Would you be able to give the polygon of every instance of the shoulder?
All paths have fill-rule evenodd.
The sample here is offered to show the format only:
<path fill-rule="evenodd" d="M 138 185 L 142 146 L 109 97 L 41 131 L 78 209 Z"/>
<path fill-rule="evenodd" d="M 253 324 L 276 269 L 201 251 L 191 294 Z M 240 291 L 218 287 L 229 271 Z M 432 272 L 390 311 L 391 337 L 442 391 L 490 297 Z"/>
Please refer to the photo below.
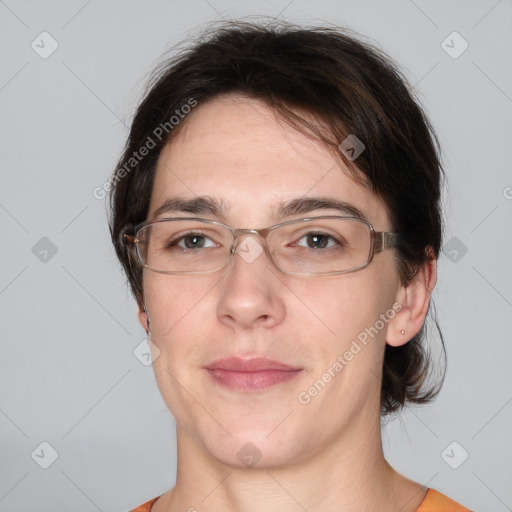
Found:
<path fill-rule="evenodd" d="M 433 489 L 429 489 L 423 501 L 417 511 L 418 512 L 471 512 L 470 510 L 437 491 Z"/>
<path fill-rule="evenodd" d="M 156 502 L 159 497 L 156 497 L 139 506 L 131 511 L 129 512 L 150 512 L 151 510 L 152 505 Z"/>

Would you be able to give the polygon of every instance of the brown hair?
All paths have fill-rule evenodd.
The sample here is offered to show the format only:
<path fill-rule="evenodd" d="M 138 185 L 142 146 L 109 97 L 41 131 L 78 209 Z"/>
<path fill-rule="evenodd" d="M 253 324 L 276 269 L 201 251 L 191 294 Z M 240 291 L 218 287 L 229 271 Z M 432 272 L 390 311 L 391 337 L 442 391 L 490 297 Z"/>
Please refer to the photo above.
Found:
<path fill-rule="evenodd" d="M 191 45 L 161 64 L 153 75 L 144 98 L 136 112 L 125 148 L 112 179 L 110 227 L 113 243 L 138 304 L 143 305 L 142 269 L 123 242 L 124 233 L 134 234 L 133 227 L 147 219 L 156 164 L 161 150 L 186 121 L 187 106 L 200 105 L 224 94 L 237 93 L 261 100 L 273 108 L 275 112 L 298 129 L 312 134 L 334 148 L 351 133 L 364 143 L 365 149 L 357 159 L 357 168 L 340 150 L 339 155 L 352 171 L 355 178 L 363 181 L 386 203 L 393 231 L 399 233 L 401 242 L 396 249 L 397 268 L 403 285 L 411 281 L 418 266 L 439 255 L 442 239 L 442 220 L 440 206 L 442 170 L 439 145 L 434 130 L 400 71 L 384 53 L 357 38 L 346 29 L 300 27 L 284 22 L 273 21 L 268 23 L 227 22 L 208 30 Z M 396 348 L 386 345 L 382 380 L 381 411 L 385 414 L 398 410 L 408 402 L 427 403 L 439 392 L 444 376 L 444 367 L 435 383 L 428 382 L 433 366 L 426 344 L 425 324 L 419 333 L 404 345 Z M 151 148 L 140 155 L 143 146 Z M 309 113 L 308 119 L 297 112 Z M 444 358 L 444 343 L 441 337 Z"/>

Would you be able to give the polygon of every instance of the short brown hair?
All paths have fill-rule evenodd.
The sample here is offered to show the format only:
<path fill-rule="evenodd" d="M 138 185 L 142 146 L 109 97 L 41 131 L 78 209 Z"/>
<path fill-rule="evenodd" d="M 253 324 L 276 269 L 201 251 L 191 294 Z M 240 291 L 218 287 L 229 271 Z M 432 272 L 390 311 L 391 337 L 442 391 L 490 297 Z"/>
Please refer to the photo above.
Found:
<path fill-rule="evenodd" d="M 442 239 L 442 221 L 440 205 L 442 170 L 439 144 L 434 131 L 405 78 L 387 55 L 356 37 L 351 31 L 337 28 L 300 27 L 284 22 L 273 21 L 266 23 L 225 22 L 202 34 L 194 43 L 160 65 L 153 75 L 144 98 L 135 115 L 127 142 L 112 180 L 110 227 L 113 244 L 138 304 L 143 305 L 142 269 L 123 242 L 123 236 L 147 218 L 156 166 L 160 151 L 187 121 L 178 121 L 175 128 L 170 120 L 194 102 L 200 105 L 224 94 L 237 93 L 263 101 L 293 126 L 318 138 L 330 146 L 336 146 L 353 133 L 366 147 L 357 160 L 357 168 L 340 150 L 339 155 L 358 180 L 362 180 L 383 200 L 389 211 L 392 230 L 400 235 L 401 242 L 397 248 L 397 268 L 402 284 L 410 282 L 418 266 L 439 255 Z M 430 401 L 439 391 L 444 375 L 444 368 L 436 382 L 428 382 L 433 363 L 425 346 L 425 324 L 418 334 L 402 347 L 386 346 L 382 379 L 381 412 L 385 414 L 398 410 L 408 402 L 423 403 Z M 152 147 L 140 160 L 133 155 L 150 139 Z M 308 112 L 327 130 L 301 116 L 297 112 Z M 444 358 L 444 343 L 441 337 Z"/>

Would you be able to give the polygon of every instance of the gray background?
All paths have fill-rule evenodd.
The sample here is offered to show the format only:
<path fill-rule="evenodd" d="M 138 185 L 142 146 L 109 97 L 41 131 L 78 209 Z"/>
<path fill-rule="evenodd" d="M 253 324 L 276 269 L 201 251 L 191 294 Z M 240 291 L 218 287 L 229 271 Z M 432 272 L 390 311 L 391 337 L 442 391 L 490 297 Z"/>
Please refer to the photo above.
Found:
<path fill-rule="evenodd" d="M 481 512 L 512 510 L 512 379 L 510 369 L 512 350 L 512 244 L 510 234 L 512 214 L 512 1 L 419 1 L 278 0 L 255 2 L 229 0 L 151 1 L 0 1 L 0 51 L 1 166 L 0 213 L 2 240 L 0 275 L 1 354 L 0 361 L 0 511 L 116 511 L 129 509 L 171 488 L 175 477 L 174 421 L 159 395 L 150 366 L 144 366 L 132 352 L 145 337 L 109 241 L 104 202 L 93 197 L 93 188 L 104 185 L 119 156 L 131 117 L 147 75 L 165 51 L 209 20 L 267 14 L 301 22 L 339 24 L 371 38 L 400 63 L 433 121 L 442 143 L 448 182 L 444 199 L 447 217 L 445 255 L 441 258 L 436 303 L 449 357 L 448 376 L 440 398 L 432 405 L 407 411 L 389 423 L 384 432 L 385 449 L 391 463 L 408 476 L 441 491 Z M 49 57 L 52 41 L 41 32 L 47 31 L 59 46 Z M 470 46 L 459 56 L 465 42 L 451 33 L 456 30 Z M 46 470 L 39 466 L 52 463 L 52 448 L 59 456 Z"/>

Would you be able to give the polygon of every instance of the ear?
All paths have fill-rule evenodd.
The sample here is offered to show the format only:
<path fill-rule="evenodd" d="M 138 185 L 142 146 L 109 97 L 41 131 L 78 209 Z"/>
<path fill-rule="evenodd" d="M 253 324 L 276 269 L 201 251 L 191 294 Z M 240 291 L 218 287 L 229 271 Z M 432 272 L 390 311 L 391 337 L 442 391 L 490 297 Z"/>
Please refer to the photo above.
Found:
<path fill-rule="evenodd" d="M 139 321 L 143 328 L 146 332 L 147 333 L 149 332 L 149 328 L 148 315 L 144 307 L 140 305 L 138 307 L 138 317 Z"/>
<path fill-rule="evenodd" d="M 434 256 L 419 267 L 417 272 L 413 278 L 407 286 L 401 286 L 396 295 L 395 302 L 402 306 L 389 323 L 386 339 L 386 342 L 391 346 L 397 347 L 403 345 L 410 340 L 419 332 L 423 325 L 428 311 L 431 295 L 437 280 L 437 262 Z"/>

